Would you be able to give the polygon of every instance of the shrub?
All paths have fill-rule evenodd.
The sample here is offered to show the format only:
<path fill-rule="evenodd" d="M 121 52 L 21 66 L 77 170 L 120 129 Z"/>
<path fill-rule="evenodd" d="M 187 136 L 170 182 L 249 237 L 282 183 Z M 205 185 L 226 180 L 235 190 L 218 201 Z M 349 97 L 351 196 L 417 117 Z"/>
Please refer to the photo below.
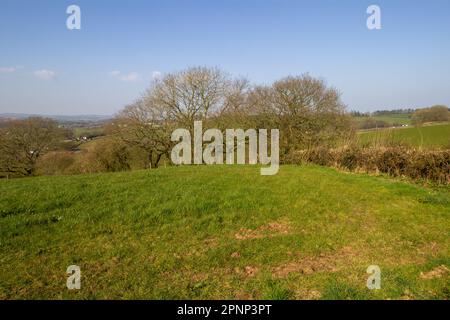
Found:
<path fill-rule="evenodd" d="M 389 127 L 390 125 L 386 122 L 382 120 L 379 120 L 371 118 L 368 118 L 364 120 L 358 125 L 359 129 L 363 129 L 382 128 Z"/>
<path fill-rule="evenodd" d="M 380 172 L 386 173 L 393 176 L 399 176 L 404 175 L 407 168 L 408 168 L 410 159 L 408 155 L 406 150 L 402 148 L 388 148 L 383 150 L 379 154 L 377 163 L 377 167 Z"/>
<path fill-rule="evenodd" d="M 111 172 L 120 171 L 125 171 L 130 169 L 130 155 L 129 151 L 125 145 L 113 139 L 102 139 L 92 143 L 87 149 L 83 151 L 77 159 L 74 170 L 78 173 Z"/>
<path fill-rule="evenodd" d="M 295 152 L 295 158 L 290 159 L 290 163 L 302 163 L 307 162 L 325 166 L 332 166 L 341 169 L 352 171 L 361 171 L 369 173 L 376 173 L 381 172 L 393 176 L 402 176 L 414 179 L 423 179 L 445 184 L 450 184 L 450 150 L 420 150 L 400 147 L 365 148 L 355 147 L 347 147 L 338 149 L 330 149 L 318 148 L 311 150 L 306 150 Z"/>
<path fill-rule="evenodd" d="M 66 151 L 53 151 L 55 152 L 50 152 L 46 154 L 39 158 L 36 165 L 37 169 L 36 170 L 38 175 L 45 175 L 66 174 L 71 173 L 71 170 L 75 161 L 75 157 L 74 153 Z"/>
<path fill-rule="evenodd" d="M 421 124 L 426 122 L 445 121 L 450 121 L 450 112 L 447 106 L 437 105 L 429 108 L 420 109 L 418 110 L 413 114 L 412 121 L 415 124 Z"/>

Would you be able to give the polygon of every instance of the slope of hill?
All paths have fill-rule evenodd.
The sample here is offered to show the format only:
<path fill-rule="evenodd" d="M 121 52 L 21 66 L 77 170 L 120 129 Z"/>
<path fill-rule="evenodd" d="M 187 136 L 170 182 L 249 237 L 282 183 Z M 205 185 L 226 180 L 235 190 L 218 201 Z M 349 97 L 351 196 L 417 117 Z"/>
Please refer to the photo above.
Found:
<path fill-rule="evenodd" d="M 0 298 L 263 298 L 284 299 L 349 298 L 360 299 L 383 298 L 449 298 L 448 277 L 450 262 L 448 230 L 450 226 L 450 194 L 445 190 L 433 190 L 381 177 L 342 173 L 329 168 L 310 166 L 282 166 L 276 176 L 260 176 L 258 166 L 192 166 L 163 168 L 155 170 L 107 174 L 27 178 L 0 182 L 0 194 Z M 78 265 L 81 269 L 81 290 L 68 291 L 66 287 L 66 270 L 69 265 Z M 381 290 L 366 289 L 368 265 L 378 265 L 381 269 Z"/>
<path fill-rule="evenodd" d="M 432 148 L 450 148 L 450 123 L 440 123 L 419 127 L 413 127 L 389 129 L 383 129 L 359 132 L 358 134 L 359 140 L 361 144 L 370 144 L 374 145 L 381 144 L 388 142 L 395 143 L 404 143 L 415 147 Z"/>

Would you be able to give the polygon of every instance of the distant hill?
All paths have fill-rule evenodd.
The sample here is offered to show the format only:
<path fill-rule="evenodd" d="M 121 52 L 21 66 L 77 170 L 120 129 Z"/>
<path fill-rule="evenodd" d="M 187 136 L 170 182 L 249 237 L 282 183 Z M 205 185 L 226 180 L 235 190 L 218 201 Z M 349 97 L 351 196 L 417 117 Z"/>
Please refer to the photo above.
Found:
<path fill-rule="evenodd" d="M 25 119 L 31 117 L 37 117 L 35 116 L 50 118 L 55 120 L 59 122 L 100 122 L 108 120 L 113 117 L 109 115 L 54 115 L 34 114 L 12 113 L 0 113 L 0 118 L 11 119 Z"/>

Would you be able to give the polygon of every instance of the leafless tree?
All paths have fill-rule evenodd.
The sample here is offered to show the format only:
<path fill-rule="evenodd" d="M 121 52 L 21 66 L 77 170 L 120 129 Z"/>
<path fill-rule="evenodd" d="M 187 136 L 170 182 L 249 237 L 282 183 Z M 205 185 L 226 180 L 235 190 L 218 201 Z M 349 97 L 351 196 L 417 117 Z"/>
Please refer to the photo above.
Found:
<path fill-rule="evenodd" d="M 109 125 L 108 132 L 119 138 L 123 142 L 127 145 L 137 148 L 146 154 L 147 161 L 149 166 L 154 168 L 158 166 L 163 156 L 168 154 L 172 145 L 170 138 L 170 134 L 176 124 L 167 120 L 167 110 L 155 104 L 150 96 L 145 96 L 122 110 L 113 122 Z"/>
<path fill-rule="evenodd" d="M 195 120 L 206 120 L 220 112 L 224 105 L 225 97 L 230 81 L 228 75 L 216 68 L 194 67 L 183 71 L 166 75 L 159 81 L 157 81 L 149 91 L 146 99 L 151 100 L 153 105 L 163 110 L 166 120 L 175 122 L 180 126 L 193 130 L 193 125 Z"/>
<path fill-rule="evenodd" d="M 251 94 L 249 101 L 253 113 L 257 114 L 261 126 L 280 128 L 280 140 L 281 154 L 287 154 L 293 150 L 300 149 L 308 149 L 315 146 L 334 143 L 339 138 L 349 134 L 350 120 L 345 111 L 345 107 L 341 101 L 339 92 L 333 88 L 327 87 L 324 81 L 312 77 L 306 74 L 294 77 L 287 77 L 276 82 L 271 86 L 261 86 L 254 89 Z"/>
<path fill-rule="evenodd" d="M 315 146 L 334 143 L 342 136 L 349 133 L 350 122 L 337 90 L 327 87 L 323 81 L 307 75 L 285 78 L 269 86 L 251 87 L 247 79 L 234 79 L 216 68 L 195 67 L 180 72 L 168 74 L 156 81 L 137 102 L 123 110 L 115 122 L 116 131 L 124 142 L 138 147 L 146 152 L 152 167 L 157 166 L 162 157 L 168 154 L 171 147 L 170 135 L 173 130 L 180 127 L 193 131 L 194 121 L 203 120 L 203 128 L 213 127 L 222 129 L 231 128 L 256 128 L 279 129 L 281 134 L 281 155 L 300 149 L 307 149 Z"/>

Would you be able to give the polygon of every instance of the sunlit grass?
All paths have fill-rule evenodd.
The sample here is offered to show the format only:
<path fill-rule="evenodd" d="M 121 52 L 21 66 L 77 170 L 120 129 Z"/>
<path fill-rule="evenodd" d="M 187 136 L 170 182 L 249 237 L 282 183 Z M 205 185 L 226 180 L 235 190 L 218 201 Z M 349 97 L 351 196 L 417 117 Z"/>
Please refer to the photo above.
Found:
<path fill-rule="evenodd" d="M 358 135 L 360 143 L 364 145 L 376 145 L 389 143 L 393 144 L 397 143 L 409 145 L 414 147 L 431 148 L 450 148 L 450 123 L 445 123 L 443 124 L 430 125 L 419 127 L 414 127 L 390 129 L 383 129 L 361 132 Z"/>
<path fill-rule="evenodd" d="M 199 166 L 162 168 L 155 170 L 91 175 L 42 177 L 0 181 L 0 298 L 164 298 L 211 298 L 330 299 L 353 298 L 360 299 L 383 298 L 449 298 L 448 274 L 423 279 L 420 275 L 443 265 L 450 266 L 449 239 L 450 194 L 446 189 L 433 191 L 422 187 L 380 177 L 343 173 L 331 169 L 312 166 L 282 166 L 276 176 L 260 176 L 258 166 Z M 382 273 L 382 290 L 372 291 L 366 288 L 366 268 L 372 264 L 380 265 Z M 73 264 L 80 266 L 82 274 L 82 286 L 80 291 L 69 291 L 66 287 L 66 268 Z"/>

